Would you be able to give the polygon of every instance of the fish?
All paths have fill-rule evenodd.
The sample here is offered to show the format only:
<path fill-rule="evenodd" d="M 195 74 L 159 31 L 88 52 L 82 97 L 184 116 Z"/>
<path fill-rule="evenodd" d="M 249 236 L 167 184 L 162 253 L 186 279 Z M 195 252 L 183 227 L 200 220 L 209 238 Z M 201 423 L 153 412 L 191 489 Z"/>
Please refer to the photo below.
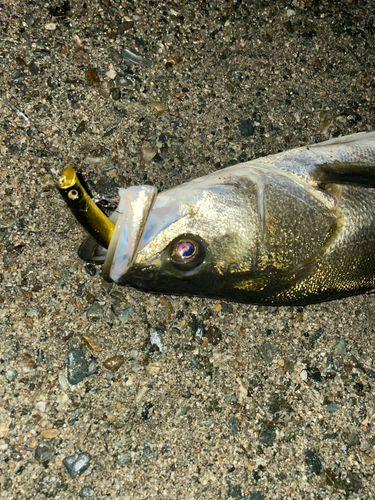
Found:
<path fill-rule="evenodd" d="M 274 306 L 310 304 L 373 291 L 375 286 L 375 132 L 360 132 L 234 165 L 160 192 L 154 186 L 134 186 L 119 190 L 120 202 L 110 219 L 112 232 L 100 217 L 86 226 L 81 212 L 80 221 L 90 234 L 80 247 L 79 254 L 83 260 L 100 262 L 104 261 L 102 275 L 105 280 L 132 287 L 146 292 L 207 297 L 243 303 Z M 59 189 L 67 200 L 69 190 L 60 183 Z M 106 237 L 98 238 L 103 223 Z"/>

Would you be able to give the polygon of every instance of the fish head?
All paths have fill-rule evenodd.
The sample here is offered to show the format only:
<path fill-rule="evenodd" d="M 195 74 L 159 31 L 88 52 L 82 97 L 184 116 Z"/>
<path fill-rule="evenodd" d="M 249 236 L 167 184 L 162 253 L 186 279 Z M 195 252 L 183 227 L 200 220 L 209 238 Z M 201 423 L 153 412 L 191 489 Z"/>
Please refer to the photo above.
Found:
<path fill-rule="evenodd" d="M 217 297 L 228 296 L 228 288 L 237 275 L 251 270 L 257 260 L 259 236 L 259 214 L 257 208 L 259 198 L 254 184 L 247 179 L 239 182 L 224 176 L 214 179 L 207 176 L 149 197 L 142 202 L 138 202 L 138 212 L 136 225 L 132 213 L 130 198 L 137 198 L 136 190 L 141 188 L 130 188 L 122 192 L 123 209 L 128 210 L 128 216 L 124 215 L 124 221 L 119 217 L 105 264 L 105 277 L 122 285 L 130 285 L 146 291 L 175 294 L 203 295 Z"/>

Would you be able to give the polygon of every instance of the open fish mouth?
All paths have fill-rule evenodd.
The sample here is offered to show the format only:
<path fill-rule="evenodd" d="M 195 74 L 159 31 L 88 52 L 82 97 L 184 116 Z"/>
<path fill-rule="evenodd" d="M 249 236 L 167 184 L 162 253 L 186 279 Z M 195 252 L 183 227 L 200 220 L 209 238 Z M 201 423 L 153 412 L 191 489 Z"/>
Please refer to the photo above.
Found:
<path fill-rule="evenodd" d="M 103 268 L 103 276 L 105 280 L 118 282 L 131 267 L 137 254 L 140 243 L 141 242 L 147 220 L 157 195 L 157 188 L 150 186 L 138 186 L 119 190 L 120 200 L 117 210 L 118 216 L 113 233 L 112 237 L 109 244 Z"/>

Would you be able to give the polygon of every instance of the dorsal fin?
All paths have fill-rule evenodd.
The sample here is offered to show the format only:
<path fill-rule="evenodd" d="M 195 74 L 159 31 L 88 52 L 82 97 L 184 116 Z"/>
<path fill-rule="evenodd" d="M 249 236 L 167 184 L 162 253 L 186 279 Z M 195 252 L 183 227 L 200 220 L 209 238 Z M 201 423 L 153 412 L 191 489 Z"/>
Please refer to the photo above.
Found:
<path fill-rule="evenodd" d="M 325 163 L 317 165 L 313 176 L 315 181 L 320 184 L 332 184 L 349 185 L 368 188 L 375 188 L 375 164 L 371 165 L 367 164 L 352 162 L 354 163 L 333 162 L 331 163 Z"/>

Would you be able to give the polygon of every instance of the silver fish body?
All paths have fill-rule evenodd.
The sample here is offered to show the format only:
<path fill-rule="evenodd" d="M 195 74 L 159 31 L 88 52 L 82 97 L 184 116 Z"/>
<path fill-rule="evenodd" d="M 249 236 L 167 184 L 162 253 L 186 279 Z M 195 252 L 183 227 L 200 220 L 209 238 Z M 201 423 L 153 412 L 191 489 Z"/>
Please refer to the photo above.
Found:
<path fill-rule="evenodd" d="M 160 193 L 150 185 L 121 190 L 117 221 L 104 263 L 103 274 L 105 279 L 151 292 L 205 296 L 266 305 L 307 304 L 365 292 L 375 288 L 375 255 L 374 251 L 375 229 L 375 132 L 356 134 L 262 158 L 223 169 Z"/>

